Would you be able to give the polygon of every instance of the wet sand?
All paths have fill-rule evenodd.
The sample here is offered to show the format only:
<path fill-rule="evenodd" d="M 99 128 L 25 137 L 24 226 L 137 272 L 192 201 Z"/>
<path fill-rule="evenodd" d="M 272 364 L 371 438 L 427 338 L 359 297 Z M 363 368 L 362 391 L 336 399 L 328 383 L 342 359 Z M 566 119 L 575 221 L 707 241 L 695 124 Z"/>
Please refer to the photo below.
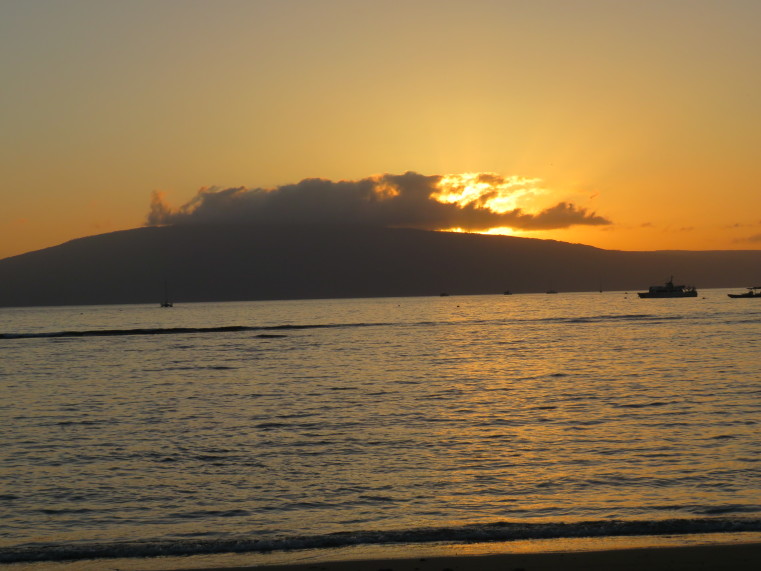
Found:
<path fill-rule="evenodd" d="M 673 547 L 654 547 L 597 551 L 538 553 L 515 553 L 476 555 L 455 555 L 424 557 L 373 559 L 352 561 L 312 562 L 281 565 L 261 565 L 242 567 L 207 568 L 206 571 L 241 571 L 259 569 L 270 571 L 595 571 L 647 571 L 754 570 L 761 569 L 761 543 L 722 544 Z"/>

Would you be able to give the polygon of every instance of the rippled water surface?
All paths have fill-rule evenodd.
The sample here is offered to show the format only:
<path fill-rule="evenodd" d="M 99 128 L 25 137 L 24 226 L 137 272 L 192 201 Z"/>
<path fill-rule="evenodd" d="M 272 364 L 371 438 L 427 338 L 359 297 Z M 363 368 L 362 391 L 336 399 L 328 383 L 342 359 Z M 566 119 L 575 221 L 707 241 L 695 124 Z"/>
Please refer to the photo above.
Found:
<path fill-rule="evenodd" d="M 761 301 L 728 299 L 724 290 L 704 290 L 698 299 L 642 300 L 622 292 L 605 293 L 194 304 L 165 309 L 143 306 L 0 309 L 0 413 L 3 423 L 0 454 L 0 555 L 47 553 L 79 545 L 100 546 L 100 556 L 126 541 L 170 546 L 194 544 L 202 551 L 232 540 L 280 547 L 309 538 L 317 547 L 338 531 L 358 542 L 366 531 L 413 534 L 437 528 L 444 534 L 481 533 L 515 524 L 542 524 L 548 530 L 600 521 L 600 535 L 630 521 L 632 526 L 679 520 L 684 525 L 740 525 L 761 531 Z"/>

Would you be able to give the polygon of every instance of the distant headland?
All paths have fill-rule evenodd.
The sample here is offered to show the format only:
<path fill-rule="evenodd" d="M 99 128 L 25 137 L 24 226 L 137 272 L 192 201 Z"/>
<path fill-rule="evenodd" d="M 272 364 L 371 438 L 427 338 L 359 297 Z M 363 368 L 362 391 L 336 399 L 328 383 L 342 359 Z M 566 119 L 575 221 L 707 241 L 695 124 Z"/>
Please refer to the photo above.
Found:
<path fill-rule="evenodd" d="M 699 288 L 740 287 L 761 283 L 761 251 L 678 251 L 624 252 L 548 240 L 405 229 L 344 225 L 243 225 L 189 224 L 132 229 L 73 240 L 61 245 L 0 260 L 0 306 L 78 305 L 162 302 L 166 281 L 173 301 L 182 302 L 440 295 L 444 291 L 452 295 L 544 292 L 551 288 L 558 291 L 639 290 L 672 276 Z"/>

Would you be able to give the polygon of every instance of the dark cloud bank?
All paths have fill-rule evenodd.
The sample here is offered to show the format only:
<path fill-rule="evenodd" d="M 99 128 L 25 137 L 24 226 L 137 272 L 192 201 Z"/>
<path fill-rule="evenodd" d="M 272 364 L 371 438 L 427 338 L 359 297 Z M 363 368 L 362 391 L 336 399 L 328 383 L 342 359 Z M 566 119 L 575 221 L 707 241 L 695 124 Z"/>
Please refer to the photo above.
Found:
<path fill-rule="evenodd" d="M 305 179 L 300 182 L 271 189 L 255 188 L 202 189 L 191 201 L 177 209 L 173 209 L 164 202 L 160 193 L 153 194 L 147 225 L 152 226 L 194 223 L 311 223 L 343 223 L 388 227 L 403 227 L 433 230 L 457 228 L 474 231 L 503 226 L 524 230 L 543 230 L 565 228 L 574 225 L 608 225 L 610 220 L 570 203 L 562 202 L 535 214 L 525 212 L 519 208 L 503 213 L 494 212 L 485 205 L 486 201 L 497 193 L 496 189 L 463 206 L 456 204 L 440 202 L 433 197 L 441 190 L 438 185 L 442 178 L 438 175 L 426 176 L 411 171 L 401 175 L 387 174 L 351 181 L 333 181 L 321 179 Z M 505 180 L 495 174 L 481 174 L 478 179 L 483 183 L 497 184 Z"/>

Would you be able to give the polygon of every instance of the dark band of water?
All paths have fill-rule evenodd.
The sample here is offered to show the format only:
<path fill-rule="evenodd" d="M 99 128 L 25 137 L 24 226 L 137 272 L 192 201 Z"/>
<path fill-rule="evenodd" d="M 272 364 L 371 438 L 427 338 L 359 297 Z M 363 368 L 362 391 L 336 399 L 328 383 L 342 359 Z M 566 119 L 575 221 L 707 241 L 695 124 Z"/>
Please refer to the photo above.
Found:
<path fill-rule="evenodd" d="M 305 325 L 257 326 L 236 326 L 202 327 L 152 328 L 69 331 L 41 332 L 33 333 L 12 333 L 0 334 L 0 339 L 54 338 L 123 336 L 138 335 L 162 335 L 200 333 L 224 333 L 284 330 L 316 329 L 321 328 L 376 326 L 385 324 L 359 323 L 361 324 L 327 324 Z M 275 335 L 265 335 L 270 338 Z"/>
<path fill-rule="evenodd" d="M 685 534 L 761 532 L 761 519 L 677 519 L 654 521 L 592 521 L 572 523 L 524 523 L 502 522 L 454 527 L 428 528 L 381 531 L 359 531 L 269 539 L 248 538 L 141 541 L 68 545 L 38 544 L 0 549 L 0 563 L 7 564 L 12 563 L 50 561 L 70 561 L 84 559 L 127 558 L 216 554 L 223 553 L 249 553 L 306 549 L 337 548 L 359 545 L 375 545 L 444 542 L 501 542 L 514 540 Z"/>
<path fill-rule="evenodd" d="M 437 322 L 426 321 L 415 323 L 391 323 L 387 322 L 373 323 L 334 323 L 312 324 L 295 324 L 271 326 L 248 326 L 188 327 L 86 330 L 77 331 L 26 332 L 0 333 L 0 340 L 39 338 L 65 338 L 122 336 L 141 335 L 164 335 L 198 333 L 223 333 L 292 330 L 367 327 L 417 325 L 447 325 L 451 322 Z M 605 315 L 562 318 L 517 319 L 513 321 L 519 322 L 532 321 L 545 322 L 549 321 L 558 323 L 573 324 L 597 323 L 607 321 L 633 321 L 644 322 L 651 321 L 655 323 L 684 318 L 676 315 L 671 316 L 640 314 L 629 314 L 627 315 Z"/>

